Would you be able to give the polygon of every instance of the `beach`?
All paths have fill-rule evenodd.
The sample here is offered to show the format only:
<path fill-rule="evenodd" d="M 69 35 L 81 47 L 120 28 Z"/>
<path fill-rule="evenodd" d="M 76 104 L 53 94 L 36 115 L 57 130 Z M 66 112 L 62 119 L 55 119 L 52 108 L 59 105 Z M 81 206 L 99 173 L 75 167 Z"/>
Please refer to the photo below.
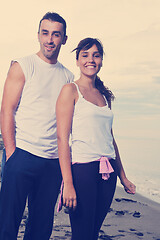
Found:
<path fill-rule="evenodd" d="M 109 212 L 104 222 L 99 234 L 99 239 L 114 240 L 134 240 L 138 239 L 151 240 L 160 240 L 160 230 L 159 226 L 160 222 L 160 204 L 142 196 L 143 195 L 138 194 L 132 195 L 127 194 L 121 187 L 117 187 L 115 195 Z M 64 207 L 61 212 L 57 213 L 55 208 L 55 214 L 53 231 L 50 239 L 56 239 L 54 240 L 63 239 L 71 240 L 71 232 L 69 220 L 69 217 Z M 27 218 L 27 206 L 20 226 L 18 238 L 19 240 L 23 239 L 24 229 L 25 231 L 25 225 Z M 0 158 L 1 160 L 2 151 L 0 151 Z"/>

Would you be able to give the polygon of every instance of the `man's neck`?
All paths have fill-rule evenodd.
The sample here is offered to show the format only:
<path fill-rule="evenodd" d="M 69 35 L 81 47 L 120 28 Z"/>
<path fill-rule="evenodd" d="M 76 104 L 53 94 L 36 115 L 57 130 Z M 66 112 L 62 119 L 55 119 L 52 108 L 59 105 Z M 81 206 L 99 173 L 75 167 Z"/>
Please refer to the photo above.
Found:
<path fill-rule="evenodd" d="M 50 64 L 56 64 L 57 62 L 57 58 L 53 58 L 49 59 L 44 56 L 41 52 L 40 50 L 37 54 L 37 56 L 47 63 Z"/>

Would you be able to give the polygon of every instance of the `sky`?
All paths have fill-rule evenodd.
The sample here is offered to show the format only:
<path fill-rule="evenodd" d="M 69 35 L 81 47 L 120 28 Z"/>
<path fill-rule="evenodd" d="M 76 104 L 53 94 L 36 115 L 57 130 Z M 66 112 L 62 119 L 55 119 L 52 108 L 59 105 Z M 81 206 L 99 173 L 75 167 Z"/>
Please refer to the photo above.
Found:
<path fill-rule="evenodd" d="M 67 28 L 68 40 L 65 46 L 62 47 L 59 60 L 75 74 L 75 80 L 80 74 L 75 62 L 75 54 L 71 52 L 77 45 L 80 40 L 86 37 L 95 37 L 100 39 L 104 45 L 105 54 L 103 66 L 99 75 L 104 82 L 113 92 L 117 99 L 113 102 L 114 119 L 114 123 L 113 127 L 116 138 L 120 147 L 120 152 L 124 160 L 126 167 L 129 168 L 130 164 L 127 159 L 140 156 L 149 160 L 154 159 L 154 165 L 156 170 L 160 165 L 157 159 L 159 155 L 160 133 L 160 30 L 160 0 L 101 0 L 97 1 L 93 0 L 60 0 L 56 1 L 50 0 L 30 0 L 24 1 L 18 0 L 12 1 L 10 0 L 1 2 L 0 27 L 1 31 L 0 44 L 0 102 L 2 97 L 2 92 L 4 83 L 9 66 L 12 59 L 38 52 L 39 46 L 37 39 L 37 32 L 39 21 L 46 12 L 51 11 L 57 12 L 65 18 L 67 22 Z"/>

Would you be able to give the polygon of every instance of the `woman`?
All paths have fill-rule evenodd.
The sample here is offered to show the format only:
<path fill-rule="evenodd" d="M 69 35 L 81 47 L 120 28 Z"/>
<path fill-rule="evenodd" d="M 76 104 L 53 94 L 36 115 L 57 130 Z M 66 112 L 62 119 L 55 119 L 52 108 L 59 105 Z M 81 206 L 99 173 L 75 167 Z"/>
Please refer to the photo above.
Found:
<path fill-rule="evenodd" d="M 86 38 L 81 41 L 76 49 L 76 55 L 77 65 L 80 69 L 80 78 L 73 83 L 68 84 L 63 87 L 57 102 L 56 113 L 57 111 L 57 131 L 59 154 L 59 158 L 63 179 L 63 205 L 69 208 L 69 213 L 72 231 L 72 240 L 97 240 L 99 231 L 110 207 L 113 197 L 115 191 L 117 176 L 118 175 L 123 186 L 127 193 L 135 194 L 135 185 L 129 181 L 126 176 L 121 162 L 118 150 L 112 131 L 113 114 L 111 110 L 111 101 L 115 98 L 109 89 L 104 87 L 103 83 L 97 75 L 102 66 L 103 54 L 104 54 L 102 45 L 99 40 L 91 38 Z M 70 134 L 72 143 L 70 152 L 69 140 Z"/>

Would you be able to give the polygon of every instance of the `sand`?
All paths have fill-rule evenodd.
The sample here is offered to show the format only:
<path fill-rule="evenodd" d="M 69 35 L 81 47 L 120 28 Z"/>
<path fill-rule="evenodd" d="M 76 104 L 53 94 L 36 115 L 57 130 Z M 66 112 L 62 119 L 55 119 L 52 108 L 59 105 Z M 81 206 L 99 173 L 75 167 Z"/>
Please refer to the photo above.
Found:
<path fill-rule="evenodd" d="M 110 210 L 104 222 L 99 235 L 99 239 L 105 239 L 109 240 L 112 239 L 117 240 L 121 239 L 126 240 L 133 240 L 140 239 L 149 240 L 153 239 L 156 240 L 160 240 L 160 204 L 154 202 L 138 194 L 134 196 L 128 195 L 121 187 L 117 187 L 116 193 Z M 70 239 L 71 233 L 70 235 L 70 230 L 68 216 L 64 212 L 57 214 L 56 213 L 53 233 L 51 239 Z"/>
<path fill-rule="evenodd" d="M 115 195 L 109 212 L 104 222 L 99 234 L 99 239 L 114 240 L 134 240 L 138 239 L 151 240 L 160 240 L 160 204 L 157 203 L 138 194 L 132 195 L 127 194 L 121 187 L 117 187 Z M 71 232 L 68 213 L 65 213 L 65 208 L 59 213 L 55 212 L 54 225 L 52 234 L 50 239 L 56 239 L 54 240 L 63 239 L 67 240 L 71 239 Z M 23 239 L 23 235 L 25 227 L 25 223 L 27 218 L 27 207 L 26 209 L 20 226 L 18 238 L 19 240 Z M 0 156 L 1 158 L 1 151 Z"/>

